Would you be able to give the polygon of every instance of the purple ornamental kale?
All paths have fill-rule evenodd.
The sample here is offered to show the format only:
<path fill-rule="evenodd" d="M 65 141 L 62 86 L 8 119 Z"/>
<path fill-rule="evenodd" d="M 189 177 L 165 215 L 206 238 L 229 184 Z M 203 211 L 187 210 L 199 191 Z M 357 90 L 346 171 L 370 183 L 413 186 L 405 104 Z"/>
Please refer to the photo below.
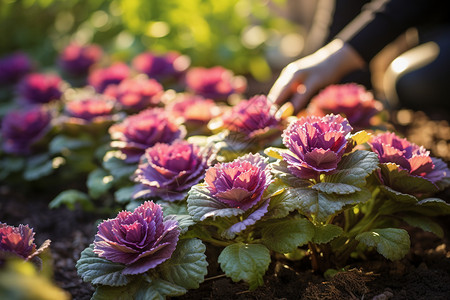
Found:
<path fill-rule="evenodd" d="M 372 149 L 378 156 L 381 163 L 394 163 L 398 165 L 400 169 L 406 170 L 410 175 L 424 178 L 433 183 L 436 183 L 446 178 L 450 177 L 450 170 L 442 160 L 428 156 L 430 153 L 423 147 L 410 142 L 406 139 L 398 137 L 395 133 L 387 132 L 378 135 L 372 138 L 369 143 Z"/>
<path fill-rule="evenodd" d="M 149 79 L 145 77 L 137 77 L 125 79 L 117 85 L 109 85 L 104 92 L 105 95 L 115 98 L 123 109 L 137 112 L 141 110 L 152 106 L 156 106 L 160 103 L 161 97 L 164 91 L 162 85 L 154 79 Z"/>
<path fill-rule="evenodd" d="M 219 163 L 207 169 L 205 177 L 206 186 L 210 193 L 210 196 L 222 203 L 225 209 L 234 208 L 241 210 L 246 216 L 243 220 L 231 226 L 227 231 L 227 235 L 231 237 L 245 229 L 246 227 L 254 224 L 257 220 L 261 219 L 268 210 L 269 200 L 264 201 L 263 196 L 264 192 L 273 180 L 268 165 L 268 159 L 265 158 L 258 154 L 249 154 L 240 157 L 229 163 Z"/>
<path fill-rule="evenodd" d="M 340 114 L 347 118 L 350 124 L 354 127 L 363 129 L 368 127 L 372 124 L 370 122 L 373 116 L 374 116 L 382 110 L 382 106 L 381 102 L 375 100 L 372 93 L 366 90 L 363 86 L 353 83 L 347 83 L 349 84 L 330 85 L 313 98 L 307 108 L 308 115 L 324 116 L 327 114 Z"/>
<path fill-rule="evenodd" d="M 182 139 L 186 133 L 183 127 L 170 118 L 166 111 L 160 108 L 154 108 L 145 110 L 135 115 L 131 115 L 121 122 L 110 127 L 110 134 L 113 141 L 110 146 L 120 149 L 126 156 L 125 161 L 129 163 L 136 163 L 145 152 L 146 149 L 153 146 L 157 143 L 171 143 L 178 139 Z"/>
<path fill-rule="evenodd" d="M 231 71 L 219 66 L 208 68 L 197 67 L 189 70 L 186 75 L 186 83 L 189 90 L 198 95 L 215 100 L 226 100 L 231 94 L 243 92 L 246 87 L 246 83 L 239 77 L 235 77 Z"/>
<path fill-rule="evenodd" d="M 102 49 L 97 45 L 89 45 L 83 46 L 73 43 L 64 48 L 59 58 L 59 64 L 63 71 L 70 75 L 77 76 L 87 75 L 89 73 L 89 69 L 95 64 L 99 62 L 103 54 Z"/>
<path fill-rule="evenodd" d="M 330 172 L 336 169 L 346 149 L 348 136 L 352 128 L 346 119 L 339 115 L 334 115 L 330 114 L 323 117 L 311 116 L 307 117 L 303 117 L 291 123 L 283 133 L 283 143 L 292 153 L 282 153 L 283 158 L 286 162 L 290 171 L 295 175 L 301 178 L 309 179 L 313 179 L 322 173 Z"/>
<path fill-rule="evenodd" d="M 132 64 L 133 68 L 139 72 L 146 75 L 150 78 L 158 80 L 159 82 L 174 81 L 178 80 L 184 73 L 189 66 L 190 62 L 186 57 L 179 54 L 175 52 L 169 52 L 163 55 L 159 55 L 149 52 L 145 52 L 138 55 L 133 59 Z"/>
<path fill-rule="evenodd" d="M 12 254 L 20 257 L 26 259 L 36 251 L 36 246 L 34 242 L 34 233 L 32 229 L 28 225 L 24 225 L 20 224 L 18 227 L 10 226 L 4 223 L 0 223 L 0 257 L 4 254 Z"/>
<path fill-rule="evenodd" d="M 273 129 L 277 129 L 281 131 L 281 126 L 280 119 L 275 116 L 276 108 L 274 104 L 268 100 L 266 96 L 262 95 L 258 95 L 246 100 L 241 101 L 228 112 L 223 115 L 223 127 L 231 131 L 241 133 L 250 139 L 264 134 Z"/>
<path fill-rule="evenodd" d="M 188 189 L 204 178 L 205 171 L 214 158 L 212 151 L 206 148 L 202 149 L 197 146 L 181 140 L 174 142 L 172 145 L 159 143 L 147 149 L 143 161 L 139 166 L 135 174 L 135 182 L 139 183 L 135 194 L 135 198 L 156 196 L 168 201 L 182 200 L 186 196 Z"/>
<path fill-rule="evenodd" d="M 18 82 L 21 78 L 32 70 L 32 62 L 26 54 L 19 52 L 2 57 L 0 60 L 0 86 L 3 85 L 14 84 Z"/>
<path fill-rule="evenodd" d="M 127 64 L 120 62 L 118 62 L 106 68 L 95 69 L 91 71 L 88 77 L 88 83 L 99 93 L 104 92 L 106 88 L 110 85 L 114 84 L 118 84 L 124 79 L 129 77 L 130 73 L 130 70 Z"/>
<path fill-rule="evenodd" d="M 60 100 L 63 92 L 62 89 L 62 79 L 57 75 L 52 74 L 32 73 L 23 78 L 19 84 L 18 89 L 19 98 L 27 104 L 45 104 L 54 101 Z"/>
<path fill-rule="evenodd" d="M 173 102 L 170 102 L 166 107 L 168 111 L 176 117 L 182 118 L 184 123 L 200 125 L 208 123 L 212 119 L 217 116 L 221 114 L 221 108 L 211 99 L 207 99 L 203 97 L 198 95 L 186 94 L 178 94 Z"/>
<path fill-rule="evenodd" d="M 114 262 L 126 265 L 121 274 L 127 275 L 140 274 L 154 268 L 165 261 L 170 258 L 176 247 L 180 233 L 177 221 L 173 220 L 168 220 L 164 221 L 161 207 L 151 201 L 147 201 L 132 212 L 128 211 L 123 211 L 118 214 L 116 218 L 103 221 L 98 227 L 98 232 L 95 237 L 94 244 L 94 251 L 98 256 Z"/>
<path fill-rule="evenodd" d="M 3 150 L 7 153 L 22 155 L 30 154 L 32 151 L 32 147 L 36 142 L 40 141 L 51 128 L 51 115 L 49 111 L 39 106 L 35 106 L 24 110 L 12 111 L 5 115 L 2 124 L 1 131 L 3 143 Z"/>

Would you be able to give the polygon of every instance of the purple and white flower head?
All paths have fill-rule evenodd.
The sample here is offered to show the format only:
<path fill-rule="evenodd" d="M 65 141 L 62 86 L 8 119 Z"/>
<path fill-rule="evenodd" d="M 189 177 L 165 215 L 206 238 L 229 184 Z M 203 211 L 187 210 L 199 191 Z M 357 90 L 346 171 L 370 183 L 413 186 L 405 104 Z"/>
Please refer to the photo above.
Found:
<path fill-rule="evenodd" d="M 114 84 L 118 84 L 124 79 L 129 77 L 130 73 L 130 68 L 125 63 L 117 62 L 106 68 L 93 69 L 90 73 L 88 77 L 88 83 L 95 88 L 98 93 L 104 92 L 106 88 L 110 85 Z"/>
<path fill-rule="evenodd" d="M 212 204 L 218 208 L 203 216 L 202 219 L 209 217 L 226 217 L 241 216 L 242 219 L 223 232 L 223 236 L 227 238 L 233 238 L 234 236 L 259 220 L 267 213 L 270 199 L 263 199 L 264 192 L 273 181 L 267 159 L 258 154 L 248 154 L 228 163 L 219 163 L 207 169 L 205 177 L 205 184 L 211 198 L 218 203 Z"/>
<path fill-rule="evenodd" d="M 131 111 L 139 111 L 146 108 L 158 105 L 164 92 L 161 84 L 155 80 L 140 76 L 137 77 L 125 79 L 117 85 L 109 85 L 106 89 L 103 94 L 116 99 L 123 109 Z"/>
<path fill-rule="evenodd" d="M 244 92 L 246 85 L 246 81 L 241 77 L 235 76 L 231 71 L 219 66 L 208 68 L 197 67 L 189 70 L 186 75 L 186 80 L 187 88 L 194 93 L 202 96 L 206 98 L 210 98 L 214 100 L 226 100 L 231 94 Z"/>
<path fill-rule="evenodd" d="M 183 140 L 179 140 L 171 144 L 164 144 L 158 143 L 146 150 L 143 159 L 135 173 L 134 181 L 139 183 L 134 196 L 136 198 L 155 196 L 167 201 L 183 200 L 188 192 L 189 188 L 198 183 L 204 178 L 205 172 L 214 158 L 214 154 L 210 149 L 198 147 Z"/>
<path fill-rule="evenodd" d="M 63 71 L 68 74 L 74 76 L 78 76 L 87 75 L 89 71 L 92 66 L 99 62 L 103 54 L 103 50 L 97 45 L 89 45 L 83 46 L 73 43 L 64 48 L 59 58 L 59 64 Z"/>
<path fill-rule="evenodd" d="M 30 59 L 25 53 L 17 52 L 0 58 L 0 86 L 2 85 L 15 84 L 28 73 L 31 72 L 33 67 Z"/>
<path fill-rule="evenodd" d="M 11 226 L 0 222 L 0 256 L 3 256 L 5 254 L 11 254 L 26 259 L 36 251 L 36 246 L 34 242 L 34 234 L 33 229 L 29 228 L 29 226 L 20 224 L 18 227 Z"/>
<path fill-rule="evenodd" d="M 257 137 L 262 135 L 273 129 L 281 131 L 281 123 L 280 119 L 276 117 L 276 106 L 263 95 L 253 97 L 248 100 L 243 100 L 222 116 L 223 127 L 231 131 L 243 134 L 249 139 Z"/>
<path fill-rule="evenodd" d="M 26 155 L 32 153 L 33 145 L 40 141 L 50 130 L 52 117 L 50 112 L 46 109 L 40 106 L 34 106 L 23 110 L 11 111 L 4 116 L 2 123 L 1 130 L 3 146 L 3 149 L 6 153 L 22 155 Z"/>
<path fill-rule="evenodd" d="M 323 117 L 313 116 L 303 117 L 291 123 L 284 131 L 282 136 L 284 145 L 292 152 L 282 154 L 283 158 L 288 165 L 289 170 L 295 175 L 301 178 L 310 179 L 316 178 L 320 174 L 334 171 L 346 150 L 349 134 L 353 131 L 347 119 L 339 115 L 334 115 L 330 114 Z"/>
<path fill-rule="evenodd" d="M 365 128 L 370 127 L 371 118 L 377 114 L 382 110 L 382 106 L 381 102 L 375 100 L 373 94 L 365 89 L 363 86 L 353 83 L 347 83 L 349 84 L 331 85 L 322 90 L 320 93 L 313 98 L 307 108 L 308 115 L 324 116 L 328 114 L 340 114 L 347 118 L 347 119 L 352 126 L 358 128 Z"/>
<path fill-rule="evenodd" d="M 57 75 L 51 74 L 35 73 L 31 73 L 22 79 L 18 86 L 18 93 L 20 100 L 29 105 L 44 104 L 60 100 L 62 96 L 63 92 L 63 82 L 61 78 Z"/>
<path fill-rule="evenodd" d="M 114 262 L 124 264 L 125 268 L 123 269 L 122 274 L 127 275 L 142 274 L 154 268 L 170 258 L 176 247 L 180 232 L 177 221 L 173 220 L 164 220 L 162 210 L 160 206 L 150 201 L 148 201 L 138 207 L 133 212 L 127 211 L 123 211 L 118 214 L 116 218 L 103 221 L 98 227 L 98 232 L 95 237 L 94 244 L 94 251 L 98 256 Z"/>
<path fill-rule="evenodd" d="M 139 72 L 146 75 L 150 78 L 155 79 L 162 83 L 167 82 L 175 81 L 179 79 L 183 75 L 190 64 L 190 60 L 185 56 L 181 55 L 178 53 L 172 51 L 165 54 L 160 55 L 153 53 L 149 52 L 145 52 L 138 55 L 133 59 L 132 64 L 133 68 Z"/>
<path fill-rule="evenodd" d="M 151 108 L 134 115 L 129 116 L 120 123 L 111 126 L 109 131 L 112 139 L 114 140 L 110 145 L 119 149 L 126 155 L 125 161 L 129 163 L 137 163 L 145 152 L 146 149 L 153 146 L 157 143 L 171 143 L 176 140 L 184 138 L 186 130 L 171 118 L 164 109 L 158 108 Z"/>
<path fill-rule="evenodd" d="M 410 142 L 407 139 L 398 137 L 395 133 L 387 132 L 373 137 L 369 142 L 369 144 L 374 152 L 379 156 L 380 163 L 393 163 L 399 166 L 400 169 L 405 170 L 412 176 L 421 177 L 435 184 L 445 179 L 450 178 L 450 170 L 443 161 L 437 158 L 430 157 L 430 153 L 423 147 Z"/>

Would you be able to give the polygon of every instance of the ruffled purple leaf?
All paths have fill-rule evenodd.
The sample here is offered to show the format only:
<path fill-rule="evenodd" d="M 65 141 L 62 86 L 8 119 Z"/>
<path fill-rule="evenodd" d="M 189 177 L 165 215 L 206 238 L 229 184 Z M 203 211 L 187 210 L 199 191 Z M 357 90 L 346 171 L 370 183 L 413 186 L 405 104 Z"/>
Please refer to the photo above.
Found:
<path fill-rule="evenodd" d="M 60 100 L 63 93 L 62 80 L 58 75 L 51 74 L 35 73 L 31 73 L 24 77 L 20 82 L 18 86 L 18 95 L 20 100 L 29 105 L 35 105 L 44 104 Z"/>
<path fill-rule="evenodd" d="M 97 45 L 90 45 L 82 46 L 76 43 L 72 43 L 64 48 L 62 52 L 59 57 L 59 65 L 64 72 L 72 76 L 80 76 L 87 75 L 91 67 L 98 63 L 103 55 L 103 50 Z"/>
<path fill-rule="evenodd" d="M 20 52 L 16 52 L 0 58 L 0 86 L 3 85 L 15 84 L 28 73 L 32 71 L 33 65 L 32 67 L 32 62 L 29 57 L 25 54 Z"/>
<path fill-rule="evenodd" d="M 95 69 L 91 71 L 88 77 L 88 84 L 95 88 L 96 91 L 100 93 L 104 92 L 109 85 L 113 85 L 118 84 L 123 80 L 129 77 L 130 73 L 130 69 L 126 63 L 118 62 L 108 67 L 104 68 Z"/>
<path fill-rule="evenodd" d="M 352 130 L 352 128 L 346 119 L 338 115 L 329 115 L 322 117 L 313 116 L 301 118 L 291 123 L 283 133 L 283 143 L 291 152 L 282 154 L 283 159 L 287 162 L 289 170 L 295 175 L 301 178 L 316 178 L 319 174 L 334 171 L 346 150 L 349 134 Z"/>
<path fill-rule="evenodd" d="M 0 223 L 0 253 L 12 254 L 20 257 L 26 259 L 36 251 L 36 246 L 34 242 L 34 234 L 33 229 L 29 228 L 29 226 L 20 224 L 18 227 L 10 226 L 4 223 Z"/>
<path fill-rule="evenodd" d="M 165 110 L 158 108 L 144 110 L 138 114 L 128 117 L 120 123 L 112 126 L 109 131 L 113 141 L 111 145 L 121 150 L 126 156 L 126 161 L 130 163 L 136 163 L 145 152 L 146 149 L 153 146 L 158 143 L 171 143 L 178 139 L 182 139 L 185 135 L 184 127 L 181 126 L 170 117 Z"/>
<path fill-rule="evenodd" d="M 176 246 L 180 232 L 176 220 L 164 220 L 162 211 L 160 206 L 152 202 L 147 201 L 132 212 L 126 211 L 120 212 L 116 218 L 107 220 L 100 224 L 94 242 L 94 251 L 98 256 L 114 262 L 120 263 L 126 266 L 122 273 L 125 274 L 140 274 L 154 268 L 158 265 L 170 258 Z"/>
<path fill-rule="evenodd" d="M 32 153 L 32 146 L 43 138 L 48 133 L 51 128 L 51 115 L 49 111 L 39 106 L 35 106 L 24 110 L 12 111 L 5 115 L 2 122 L 1 131 L 3 143 L 3 150 L 7 153 L 25 155 Z"/>
<path fill-rule="evenodd" d="M 215 156 L 212 150 L 208 148 L 203 149 L 197 146 L 184 141 L 177 141 L 170 145 L 159 143 L 154 146 L 147 149 L 140 165 L 135 174 L 135 182 L 139 183 L 134 194 L 135 198 L 156 196 L 168 201 L 180 200 L 184 199 L 189 188 L 201 181 L 204 177 L 205 171 L 209 166 Z"/>

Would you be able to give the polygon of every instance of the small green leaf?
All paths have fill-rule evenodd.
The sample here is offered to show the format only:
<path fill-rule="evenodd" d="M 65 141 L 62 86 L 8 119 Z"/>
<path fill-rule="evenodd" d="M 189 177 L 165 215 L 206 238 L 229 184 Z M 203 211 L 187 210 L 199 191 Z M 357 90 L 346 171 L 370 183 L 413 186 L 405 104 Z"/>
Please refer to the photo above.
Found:
<path fill-rule="evenodd" d="M 299 208 L 299 202 L 296 193 L 293 193 L 294 189 L 284 188 L 283 192 L 279 194 L 272 197 L 271 198 L 269 205 L 268 213 L 265 215 L 269 218 L 282 218 L 286 216 L 291 212 Z"/>
<path fill-rule="evenodd" d="M 186 289 L 194 289 L 198 288 L 200 283 L 204 281 L 204 277 L 207 273 L 207 268 L 208 264 L 206 260 L 206 256 L 204 253 L 206 248 L 200 239 L 183 239 L 178 242 L 177 247 L 170 259 L 165 262 L 159 267 L 158 274 L 160 274 L 161 278 L 169 282 L 173 283 Z"/>
<path fill-rule="evenodd" d="M 136 300 L 136 292 L 141 289 L 145 288 L 147 285 L 140 280 L 136 280 L 124 286 L 117 286 L 99 285 L 93 295 L 91 299 L 92 300 Z"/>
<path fill-rule="evenodd" d="M 352 193 L 361 191 L 361 188 L 355 187 L 357 186 L 341 183 L 337 183 L 321 182 L 319 183 L 314 185 L 312 188 L 321 192 L 327 193 L 344 194 L 350 194 Z"/>
<path fill-rule="evenodd" d="M 167 220 L 175 220 L 178 222 L 178 226 L 180 229 L 180 234 L 185 234 L 189 229 L 189 227 L 195 224 L 195 222 L 190 215 L 168 215 L 164 218 Z"/>
<path fill-rule="evenodd" d="M 283 160 L 282 154 L 284 153 L 288 153 L 291 152 L 287 149 L 278 148 L 274 147 L 269 147 L 264 150 L 264 154 L 268 155 L 267 156 L 281 160 Z"/>
<path fill-rule="evenodd" d="M 424 178 L 410 175 L 408 171 L 399 168 L 399 166 L 393 163 L 385 163 L 381 165 L 381 170 L 382 176 L 386 186 L 390 187 L 394 190 L 404 193 L 413 194 L 434 193 L 438 191 L 438 188 L 430 181 Z"/>
<path fill-rule="evenodd" d="M 72 190 L 66 190 L 62 192 L 52 200 L 49 204 L 49 208 L 57 208 L 64 205 L 71 210 L 75 210 L 75 204 L 80 203 L 83 209 L 87 211 L 91 210 L 94 208 L 92 203 L 88 195 L 80 191 L 71 189 Z"/>
<path fill-rule="evenodd" d="M 95 199 L 98 198 L 104 194 L 112 187 L 113 183 L 113 177 L 108 172 L 101 168 L 98 168 L 89 173 L 87 180 L 87 185 L 90 196 Z"/>
<path fill-rule="evenodd" d="M 17 172 L 24 168 L 25 164 L 25 158 L 21 157 L 6 157 L 1 160 L 0 161 L 0 179 L 4 179 L 5 178 L 10 174 L 14 172 Z"/>
<path fill-rule="evenodd" d="M 323 225 L 318 225 L 314 226 L 314 235 L 312 239 L 313 242 L 317 244 L 327 243 L 339 236 L 343 233 L 343 229 L 340 227 L 336 225 L 330 224 L 327 224 Z"/>
<path fill-rule="evenodd" d="M 364 130 L 362 130 L 357 132 L 350 137 L 353 142 L 353 144 L 354 146 L 363 144 L 369 141 L 372 135 Z"/>
<path fill-rule="evenodd" d="M 79 137 L 73 138 L 75 137 L 70 137 L 63 135 L 55 136 L 49 144 L 49 154 L 61 154 L 65 156 L 69 156 L 72 151 L 92 146 L 93 143 L 88 136 Z"/>
<path fill-rule="evenodd" d="M 322 193 L 313 189 L 297 188 L 289 189 L 292 199 L 296 199 L 300 212 L 308 216 L 314 216 L 317 222 L 325 222 L 331 215 L 335 214 L 341 210 L 346 206 L 350 205 L 354 205 L 368 201 L 371 196 L 371 192 L 365 188 L 358 192 L 343 195 Z"/>
<path fill-rule="evenodd" d="M 380 190 L 390 199 L 398 203 L 399 203 L 407 205 L 413 205 L 417 204 L 418 200 L 415 196 L 409 194 L 405 194 L 395 190 L 387 186 L 380 186 Z"/>
<path fill-rule="evenodd" d="M 132 201 L 134 192 L 134 186 L 126 186 L 118 189 L 114 194 L 114 195 L 116 202 L 123 204 L 123 203 L 127 203 L 131 201 Z"/>
<path fill-rule="evenodd" d="M 25 169 L 23 175 L 24 179 L 28 181 L 33 181 L 51 174 L 54 171 L 52 158 L 47 154 L 41 154 L 29 158 L 26 163 Z"/>
<path fill-rule="evenodd" d="M 172 297 L 180 296 L 186 294 L 187 290 L 180 286 L 171 282 L 158 278 L 154 278 L 149 284 L 141 285 L 137 291 L 135 296 L 132 300 L 164 300 L 167 296 Z M 108 300 L 115 299 L 116 298 L 112 298 Z"/>
<path fill-rule="evenodd" d="M 134 172 L 137 168 L 137 164 L 129 164 L 124 161 L 124 155 L 119 151 L 108 151 L 103 159 L 103 167 L 110 172 L 111 175 L 113 175 L 115 181 L 123 179 L 128 179 Z"/>
<path fill-rule="evenodd" d="M 294 249 L 307 243 L 311 240 L 314 235 L 314 225 L 306 219 L 293 219 L 283 218 L 281 219 L 275 219 L 268 221 L 263 224 L 262 235 L 263 243 L 271 250 L 281 253 L 288 253 L 293 251 Z"/>
<path fill-rule="evenodd" d="M 270 252 L 265 245 L 257 244 L 252 244 L 236 243 L 225 247 L 219 256 L 218 259 L 222 269 L 228 277 L 229 277 L 235 282 L 242 280 L 249 283 L 250 287 L 250 290 L 254 290 L 259 286 L 263 284 L 263 276 L 268 268 L 271 260 L 270 257 Z"/>
<path fill-rule="evenodd" d="M 240 209 L 236 208 L 229 208 L 223 203 L 215 199 L 209 195 L 209 192 L 205 185 L 199 184 L 192 187 L 188 193 L 187 201 L 189 214 L 193 217 L 194 221 L 201 221 L 207 218 L 212 217 L 227 217 L 239 215 L 244 213 L 244 211 Z"/>
<path fill-rule="evenodd" d="M 450 214 L 450 204 L 441 199 L 437 198 L 427 198 L 417 202 L 415 206 L 410 206 L 409 205 L 408 210 L 417 212 L 418 213 L 429 216 L 433 216 L 446 215 Z"/>
<path fill-rule="evenodd" d="M 85 282 L 89 282 L 95 285 L 123 286 L 129 283 L 130 279 L 126 276 L 121 273 L 125 267 L 125 265 L 117 263 L 98 257 L 98 255 L 93 252 L 94 246 L 92 243 L 90 246 L 81 252 L 81 256 L 76 265 L 77 271 L 80 276 Z"/>
<path fill-rule="evenodd" d="M 388 259 L 393 260 L 398 260 L 402 258 L 409 252 L 410 248 L 410 239 L 408 234 L 406 230 L 402 229 L 394 228 L 387 228 L 383 229 L 375 229 L 369 232 L 364 232 L 357 235 L 355 239 L 364 244 L 370 247 L 376 247 L 377 252 L 381 254 Z"/>
<path fill-rule="evenodd" d="M 187 215 L 188 213 L 187 205 L 184 201 L 182 202 L 174 202 L 162 201 L 158 201 L 158 204 L 162 207 L 164 216 L 171 215 Z"/>
<path fill-rule="evenodd" d="M 424 216 L 416 215 L 406 215 L 401 218 L 410 225 L 413 226 L 417 227 L 425 231 L 431 232 L 433 233 L 440 238 L 443 238 L 444 234 L 444 232 L 441 226 L 437 223 L 428 217 Z"/>

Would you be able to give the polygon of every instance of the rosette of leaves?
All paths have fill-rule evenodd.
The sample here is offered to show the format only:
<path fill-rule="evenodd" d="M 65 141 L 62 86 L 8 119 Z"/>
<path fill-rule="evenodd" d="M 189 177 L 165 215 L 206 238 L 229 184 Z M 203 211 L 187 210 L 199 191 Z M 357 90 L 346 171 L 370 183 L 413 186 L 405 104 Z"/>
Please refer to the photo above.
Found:
<path fill-rule="evenodd" d="M 84 85 L 88 74 L 90 69 L 99 62 L 103 55 L 103 51 L 101 47 L 97 45 L 93 44 L 83 46 L 76 43 L 72 43 L 67 45 L 59 55 L 58 60 L 58 64 L 63 74 L 70 79 L 72 83 L 76 83 L 77 86 Z"/>
<path fill-rule="evenodd" d="M 134 175 L 134 181 L 138 183 L 135 189 L 134 198 L 138 199 L 141 198 L 147 199 L 158 198 L 164 201 L 175 201 L 185 199 L 189 188 L 203 180 L 206 170 L 215 158 L 215 152 L 210 148 L 202 148 L 181 140 L 170 144 L 165 144 L 159 143 L 154 146 L 147 149 Z"/>
<path fill-rule="evenodd" d="M 272 199 L 269 209 L 273 217 L 283 218 L 296 211 L 307 218 L 313 227 L 314 233 L 310 238 L 310 249 L 313 253 L 312 258 L 316 259 L 313 254 L 321 251 L 320 246 L 317 250 L 315 244 L 326 244 L 344 233 L 344 228 L 333 224 L 333 218 L 342 212 L 369 201 L 373 193 L 367 183 L 368 176 L 378 168 L 378 160 L 376 155 L 369 151 L 352 149 L 356 145 L 366 142 L 370 136 L 366 133 L 361 132 L 351 135 L 352 128 L 346 119 L 338 115 L 329 115 L 322 117 L 313 116 L 301 118 L 291 123 L 283 133 L 283 141 L 287 149 L 275 148 L 268 148 L 265 153 L 277 159 L 272 165 L 278 188 L 283 191 Z M 313 265 L 313 268 L 322 268 L 317 265 Z"/>
<path fill-rule="evenodd" d="M 208 126 L 211 130 L 217 134 L 208 138 L 208 140 L 214 143 L 219 150 L 219 155 L 223 156 L 225 161 L 230 161 L 237 157 L 244 155 L 251 152 L 255 153 L 260 151 L 269 146 L 275 146 L 281 144 L 280 136 L 283 130 L 286 126 L 286 120 L 292 113 L 292 106 L 288 105 L 284 106 L 280 109 L 263 95 L 259 95 L 253 97 L 248 100 L 242 100 L 237 104 L 219 117 L 211 121 Z"/>
<path fill-rule="evenodd" d="M 22 109 L 9 111 L 2 120 L 1 133 L 2 154 L 0 151 L 0 179 L 8 178 L 13 182 L 17 176 L 27 181 L 32 182 L 50 175 L 62 165 L 64 159 L 60 156 L 49 153 L 49 143 L 54 133 L 54 111 L 44 106 L 38 105 L 36 106 L 26 107 Z"/>
<path fill-rule="evenodd" d="M 100 224 L 93 244 L 83 251 L 77 265 L 78 272 L 84 281 L 92 283 L 97 288 L 92 299 L 114 299 L 120 296 L 124 299 L 163 299 L 167 296 L 181 296 L 189 289 L 198 288 L 207 272 L 207 265 L 204 244 L 199 240 L 180 237 L 187 229 L 173 218 L 168 217 L 164 218 L 161 207 L 153 202 L 146 202 L 132 212 L 126 211 L 120 212 L 116 218 L 107 220 Z"/>
<path fill-rule="evenodd" d="M 191 227 L 188 234 L 197 237 L 213 245 L 224 247 L 217 259 L 226 275 L 236 282 L 242 280 L 249 284 L 251 290 L 263 284 L 263 277 L 271 261 L 271 251 L 283 253 L 292 251 L 309 240 L 313 234 L 314 230 L 309 221 L 303 218 L 296 217 L 281 219 L 273 219 L 266 217 L 272 214 L 270 208 L 272 196 L 280 193 L 276 186 L 271 188 L 273 180 L 267 158 L 257 154 L 248 154 L 228 163 L 218 163 L 207 170 L 204 183 L 199 184 L 191 188 L 187 201 L 189 213 L 196 224 Z"/>
<path fill-rule="evenodd" d="M 450 186 L 450 171 L 446 164 L 440 159 L 429 156 L 429 152 L 424 148 L 399 137 L 395 133 L 387 132 L 373 137 L 369 142 L 372 149 L 378 156 L 380 163 L 380 168 L 376 175 L 379 192 L 373 199 L 361 208 L 365 215 L 350 231 L 351 235 L 356 235 L 356 239 L 368 246 L 375 246 L 379 252 L 389 259 L 397 259 L 403 257 L 409 250 L 409 236 L 405 230 L 397 228 L 384 228 L 388 226 L 395 226 L 400 219 L 409 224 L 434 233 L 439 237 L 443 237 L 443 229 L 433 220 L 434 216 L 450 214 L 450 205 L 441 199 L 433 197 L 436 192 Z"/>
<path fill-rule="evenodd" d="M 36 244 L 34 242 L 34 234 L 33 229 L 26 225 L 21 224 L 17 227 L 11 226 L 0 222 L 0 265 L 6 260 L 17 258 L 34 263 L 39 270 L 42 265 L 42 261 L 39 257 L 40 254 L 48 248 L 50 244 L 50 240 L 46 240 L 37 250 Z"/>
<path fill-rule="evenodd" d="M 62 80 L 59 75 L 42 73 L 32 73 L 25 76 L 19 83 L 17 89 L 18 97 L 20 101 L 27 105 L 32 105 L 47 104 L 51 102 L 60 101 L 63 93 L 64 85 Z"/>
<path fill-rule="evenodd" d="M 103 93 L 109 85 L 114 85 L 118 84 L 123 80 L 130 76 L 130 69 L 128 65 L 122 62 L 117 62 L 105 68 L 97 68 L 91 69 L 87 79 L 89 85 L 93 87 L 97 93 Z"/>

